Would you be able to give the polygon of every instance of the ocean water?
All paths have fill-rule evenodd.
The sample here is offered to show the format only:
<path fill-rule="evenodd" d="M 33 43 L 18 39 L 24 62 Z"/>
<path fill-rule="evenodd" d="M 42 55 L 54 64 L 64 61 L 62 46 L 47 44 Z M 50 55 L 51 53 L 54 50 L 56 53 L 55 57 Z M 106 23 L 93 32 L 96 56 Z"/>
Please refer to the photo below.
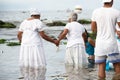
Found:
<path fill-rule="evenodd" d="M 0 80 L 18 80 L 19 76 L 20 78 L 19 63 L 19 52 L 20 46 L 10 47 L 5 44 L 0 44 L 0 76 Z M 65 45 L 60 45 L 59 50 L 60 51 L 56 52 L 57 48 L 54 44 L 44 41 L 45 52 L 47 63 L 47 69 L 46 76 L 46 80 L 53 80 L 52 78 L 51 76 L 61 75 L 62 74 L 66 73 L 66 69 L 64 65 L 65 49 Z M 0 20 L 16 23 L 18 23 L 17 27 L 20 23 L 21 22 L 25 19 L 29 17 L 29 12 L 27 11 L 0 11 Z M 41 20 L 46 20 L 50 21 L 55 20 L 61 20 L 66 21 L 68 18 L 71 11 L 61 10 L 57 10 L 59 11 L 41 11 Z M 0 29 L 0 38 L 7 39 L 9 41 L 18 41 L 17 36 L 16 37 L 18 28 L 16 28 L 14 29 Z M 92 14 L 93 9 L 86 8 L 88 9 L 83 10 L 81 14 L 79 14 L 79 19 L 90 19 Z M 51 34 L 56 36 L 60 33 L 55 33 L 53 32 L 57 30 L 61 30 L 63 29 L 63 25 L 62 27 L 52 27 L 47 30 L 50 30 L 51 32 Z M 85 25 L 85 27 L 88 29 L 86 30 L 90 30 L 90 25 Z M 92 72 L 94 73 L 90 75 L 97 76 L 96 73 L 97 72 Z M 119 8 L 118 5 L 116 5 L 119 10 L 120 10 L 120 6 Z M 96 78 L 94 77 L 90 80 L 94 80 Z M 109 78 L 111 75 L 112 73 L 107 73 L 110 75 Z M 59 80 L 58 79 L 54 79 L 55 80 L 57 80 Z M 59 79 L 60 80 L 64 80 L 63 79 Z M 87 79 L 82 79 L 85 80 Z M 112 79 L 107 79 L 110 80 Z M 72 80 L 74 80 L 73 78 Z"/>
<path fill-rule="evenodd" d="M 0 11 L 0 20 L 11 22 L 14 22 L 12 21 L 16 22 L 20 22 L 29 17 L 30 17 L 29 11 Z M 68 18 L 70 14 L 72 11 L 71 10 L 69 11 L 63 10 L 59 10 L 57 11 L 41 11 L 41 20 L 49 20 L 47 21 L 56 20 L 68 20 Z M 90 19 L 92 12 L 92 10 L 85 10 L 87 11 L 82 11 L 82 13 L 81 14 L 77 14 L 79 15 L 79 19 Z"/>
<path fill-rule="evenodd" d="M 63 10 L 62 8 L 60 9 L 58 8 L 57 10 L 57 6 L 55 10 L 54 9 L 50 9 L 50 11 L 48 7 L 48 9 L 40 8 L 41 9 L 40 13 L 41 11 L 41 19 L 44 20 L 67 20 L 69 15 L 74 9 L 70 7 L 75 7 L 75 5 L 77 1 L 73 2 L 73 4 L 63 5 L 64 8 L 65 5 L 65 8 Z M 11 21 L 20 22 L 29 17 L 30 17 L 29 12 L 30 11 L 25 11 L 26 9 L 24 8 L 25 10 L 23 11 L 19 11 L 21 10 L 15 8 L 15 10 L 4 9 L 0 9 L 0 20 L 6 21 L 10 21 L 11 23 Z M 102 0 L 93 0 L 86 2 L 88 0 L 81 0 L 76 4 L 80 4 L 78 5 L 82 6 L 82 13 L 78 14 L 79 15 L 79 19 L 91 19 L 91 16 L 94 9 L 98 8 L 103 6 Z M 120 9 L 119 5 L 120 1 L 120 0 L 114 0 L 114 2 L 113 7 L 118 9 L 119 11 Z M 69 6 L 67 9 L 66 7 L 67 6 L 69 5 Z M 63 2 L 62 0 L 59 2 Z M 52 5 L 51 8 L 53 7 Z"/>

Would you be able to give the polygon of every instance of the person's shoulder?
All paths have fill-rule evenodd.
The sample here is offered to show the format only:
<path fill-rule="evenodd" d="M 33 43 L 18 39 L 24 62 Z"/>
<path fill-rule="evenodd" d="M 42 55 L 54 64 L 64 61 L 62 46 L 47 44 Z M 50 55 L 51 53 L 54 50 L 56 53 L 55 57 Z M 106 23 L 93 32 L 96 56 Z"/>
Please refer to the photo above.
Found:
<path fill-rule="evenodd" d="M 73 21 L 72 23 L 71 21 L 71 25 L 82 26 L 82 24 L 77 21 Z"/>
<path fill-rule="evenodd" d="M 120 13 L 120 11 L 119 10 L 115 8 L 110 8 L 113 10 L 117 12 L 118 13 Z"/>
<path fill-rule="evenodd" d="M 77 21 L 73 21 L 72 24 L 76 24 L 83 25 Z"/>
<path fill-rule="evenodd" d="M 82 26 L 84 25 L 78 22 L 75 22 L 78 24 Z"/>
<path fill-rule="evenodd" d="M 82 24 L 77 21 L 74 23 L 80 26 L 84 27 L 83 24 Z"/>
<path fill-rule="evenodd" d="M 26 19 L 21 22 L 22 25 L 27 22 L 27 19 Z"/>
<path fill-rule="evenodd" d="M 72 23 L 68 23 L 65 25 L 70 25 Z"/>
<path fill-rule="evenodd" d="M 26 19 L 29 21 L 33 20 L 33 18 L 31 17 L 31 18 Z"/>
<path fill-rule="evenodd" d="M 34 19 L 34 21 L 39 22 L 41 22 L 40 19 Z"/>
<path fill-rule="evenodd" d="M 43 22 L 39 19 L 34 19 L 33 21 L 37 24 L 43 24 Z"/>
<path fill-rule="evenodd" d="M 29 22 L 41 22 L 40 19 L 28 18 L 29 19 L 25 19 L 24 22 L 28 21 Z"/>
<path fill-rule="evenodd" d="M 111 9 L 118 11 L 119 11 L 117 8 L 111 7 Z"/>
<path fill-rule="evenodd" d="M 73 23 L 69 22 L 71 23 L 67 23 L 65 26 L 69 26 Z"/>

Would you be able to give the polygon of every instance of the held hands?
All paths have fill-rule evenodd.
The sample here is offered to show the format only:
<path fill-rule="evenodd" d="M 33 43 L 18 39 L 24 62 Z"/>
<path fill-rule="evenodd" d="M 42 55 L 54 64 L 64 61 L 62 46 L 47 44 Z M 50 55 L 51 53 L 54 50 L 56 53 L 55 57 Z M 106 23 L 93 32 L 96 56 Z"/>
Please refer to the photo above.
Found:
<path fill-rule="evenodd" d="M 54 39 L 54 44 L 57 46 L 59 46 L 60 41 L 56 39 L 55 41 Z"/>

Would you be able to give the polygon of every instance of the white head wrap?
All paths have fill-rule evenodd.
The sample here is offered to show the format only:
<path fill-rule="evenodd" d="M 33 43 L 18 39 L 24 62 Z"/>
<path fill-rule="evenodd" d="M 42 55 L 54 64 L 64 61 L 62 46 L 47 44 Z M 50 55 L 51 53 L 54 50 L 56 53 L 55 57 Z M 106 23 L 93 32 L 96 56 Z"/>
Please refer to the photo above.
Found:
<path fill-rule="evenodd" d="M 104 0 L 102 1 L 103 3 L 107 2 L 111 2 L 113 0 Z"/>
<path fill-rule="evenodd" d="M 31 9 L 30 11 L 30 15 L 40 15 L 40 11 L 37 9 Z"/>

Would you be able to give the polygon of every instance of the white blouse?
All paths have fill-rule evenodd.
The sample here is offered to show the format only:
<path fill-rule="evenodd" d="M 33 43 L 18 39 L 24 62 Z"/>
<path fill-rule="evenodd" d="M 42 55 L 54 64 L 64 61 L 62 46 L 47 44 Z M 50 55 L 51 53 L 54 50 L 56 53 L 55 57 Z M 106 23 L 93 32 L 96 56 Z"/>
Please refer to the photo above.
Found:
<path fill-rule="evenodd" d="M 42 44 L 42 39 L 40 35 L 39 36 L 39 32 L 44 30 L 44 26 L 42 22 L 38 19 L 33 19 L 35 20 L 24 20 L 21 24 L 19 30 L 20 31 L 24 32 L 23 33 L 22 37 L 22 41 L 21 44 L 29 45 L 33 45 L 34 43 L 34 45 L 38 44 Z"/>

